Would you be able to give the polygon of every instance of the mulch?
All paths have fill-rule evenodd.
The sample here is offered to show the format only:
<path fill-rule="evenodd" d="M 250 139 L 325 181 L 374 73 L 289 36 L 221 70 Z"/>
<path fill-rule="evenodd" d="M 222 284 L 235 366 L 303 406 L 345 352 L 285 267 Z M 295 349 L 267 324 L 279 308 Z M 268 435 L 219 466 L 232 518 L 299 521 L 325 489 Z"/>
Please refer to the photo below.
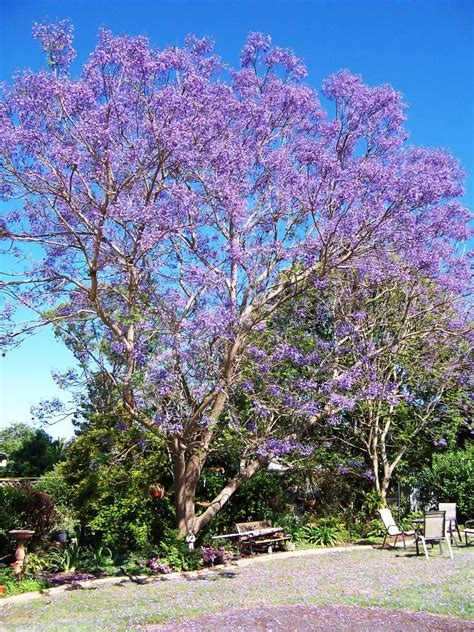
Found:
<path fill-rule="evenodd" d="M 249 609 L 233 609 L 221 614 L 209 615 L 186 621 L 175 622 L 164 626 L 149 625 L 144 629 L 148 632 L 286 632 L 338 631 L 371 632 L 474 632 L 474 622 L 456 618 L 419 612 L 410 612 L 371 607 L 347 606 L 324 606 L 294 605 L 292 606 L 268 606 Z"/>

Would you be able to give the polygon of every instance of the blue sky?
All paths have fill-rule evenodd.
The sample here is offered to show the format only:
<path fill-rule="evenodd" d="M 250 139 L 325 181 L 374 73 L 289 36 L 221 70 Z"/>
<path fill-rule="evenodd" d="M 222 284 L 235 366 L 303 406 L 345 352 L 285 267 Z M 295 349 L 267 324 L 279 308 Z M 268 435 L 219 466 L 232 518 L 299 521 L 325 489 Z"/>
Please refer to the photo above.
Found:
<path fill-rule="evenodd" d="M 409 105 L 407 126 L 414 144 L 430 147 L 445 147 L 460 159 L 468 175 L 465 203 L 473 209 L 474 122 L 474 0 L 421 0 L 338 0 L 82 0 L 0 0 L 0 81 L 9 81 L 16 69 L 28 67 L 35 69 L 43 68 L 44 60 L 37 43 L 31 39 L 31 25 L 35 21 L 70 18 L 75 26 L 76 72 L 94 46 L 98 29 L 104 25 L 116 33 L 145 34 L 156 47 L 182 43 L 187 33 L 214 37 L 217 51 L 228 64 L 237 64 L 241 47 L 249 31 L 260 31 L 270 34 L 277 45 L 293 48 L 305 61 L 309 72 L 308 82 L 318 89 L 326 76 L 342 67 L 361 74 L 368 84 L 390 83 L 403 94 Z M 43 397 L 48 398 L 59 394 L 50 375 L 51 369 L 67 368 L 72 361 L 71 356 L 48 332 L 42 332 L 0 360 L 0 428 L 13 421 L 29 421 L 29 407 Z M 72 431 L 70 425 L 62 423 L 49 429 L 53 436 L 69 436 Z"/>

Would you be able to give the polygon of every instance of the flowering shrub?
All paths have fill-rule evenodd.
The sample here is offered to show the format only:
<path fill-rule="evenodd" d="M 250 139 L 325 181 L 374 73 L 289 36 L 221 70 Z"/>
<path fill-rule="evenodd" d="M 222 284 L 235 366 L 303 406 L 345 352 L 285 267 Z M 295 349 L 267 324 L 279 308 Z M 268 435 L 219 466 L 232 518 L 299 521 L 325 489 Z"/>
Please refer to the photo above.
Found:
<path fill-rule="evenodd" d="M 161 561 L 160 557 L 156 556 L 149 559 L 146 563 L 146 567 L 154 574 L 168 574 L 172 572 L 172 569 L 165 563 Z"/>
<path fill-rule="evenodd" d="M 216 548 L 212 546 L 208 546 L 206 547 L 201 547 L 201 556 L 204 566 L 213 566 L 217 564 L 223 564 L 231 559 L 231 555 L 224 547 L 220 546 Z"/>

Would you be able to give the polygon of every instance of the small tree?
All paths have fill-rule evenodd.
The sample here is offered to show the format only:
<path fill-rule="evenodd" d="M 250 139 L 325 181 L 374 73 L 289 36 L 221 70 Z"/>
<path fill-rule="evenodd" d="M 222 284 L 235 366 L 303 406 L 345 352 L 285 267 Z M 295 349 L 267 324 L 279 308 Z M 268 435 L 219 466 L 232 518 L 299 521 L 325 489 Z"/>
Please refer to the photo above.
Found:
<path fill-rule="evenodd" d="M 309 414 L 284 442 L 274 442 L 271 432 L 257 454 L 243 452 L 238 470 L 201 514 L 196 514 L 195 491 L 213 441 L 228 422 L 226 412 L 230 394 L 238 382 L 249 336 L 283 306 L 309 288 L 330 281 L 334 272 L 347 268 L 379 272 L 402 261 L 413 269 L 422 264 L 432 275 L 455 273 L 462 282 L 465 262 L 455 258 L 453 241 L 466 238 L 466 212 L 454 199 L 462 193 L 462 174 L 456 161 L 446 153 L 405 145 L 404 108 L 400 95 L 387 85 L 369 89 L 360 78 L 342 70 L 324 83 L 324 96 L 335 105 L 333 119 L 324 112 L 313 90 L 301 82 L 306 69 L 291 51 L 272 46 L 269 36 L 251 33 L 241 54 L 241 67 L 226 74 L 209 41 L 189 37 L 184 48 L 152 49 L 145 38 L 115 37 L 107 30 L 100 31 L 98 44 L 76 80 L 68 76 L 73 54 L 71 25 L 55 25 L 36 25 L 34 31 L 48 57 L 49 72 L 22 72 L 5 88 L 0 108 L 0 191 L 7 200 L 21 199 L 3 219 L 0 234 L 6 250 L 18 260 L 17 273 L 1 285 L 5 295 L 36 313 L 38 321 L 11 329 L 4 325 L 4 341 L 12 344 L 40 324 L 51 323 L 63 330 L 84 361 L 95 363 L 121 397 L 125 421 L 165 436 L 173 464 L 177 527 L 181 533 L 201 530 L 242 484 L 280 452 L 299 448 L 295 437 L 333 412 L 325 406 Z M 4 312 L 7 325 L 12 309 L 7 301 Z M 120 361 L 110 367 L 111 351 Z"/>

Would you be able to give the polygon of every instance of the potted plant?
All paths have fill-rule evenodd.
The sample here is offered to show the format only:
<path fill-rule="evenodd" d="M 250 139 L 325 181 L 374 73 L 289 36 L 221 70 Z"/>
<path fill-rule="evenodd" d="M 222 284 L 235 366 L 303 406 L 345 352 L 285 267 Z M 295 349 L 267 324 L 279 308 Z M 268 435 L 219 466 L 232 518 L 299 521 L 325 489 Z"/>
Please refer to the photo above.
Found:
<path fill-rule="evenodd" d="M 57 519 L 53 530 L 56 540 L 63 544 L 67 542 L 69 536 L 74 533 L 75 529 L 79 526 L 79 522 L 74 511 L 68 508 L 56 508 Z"/>

